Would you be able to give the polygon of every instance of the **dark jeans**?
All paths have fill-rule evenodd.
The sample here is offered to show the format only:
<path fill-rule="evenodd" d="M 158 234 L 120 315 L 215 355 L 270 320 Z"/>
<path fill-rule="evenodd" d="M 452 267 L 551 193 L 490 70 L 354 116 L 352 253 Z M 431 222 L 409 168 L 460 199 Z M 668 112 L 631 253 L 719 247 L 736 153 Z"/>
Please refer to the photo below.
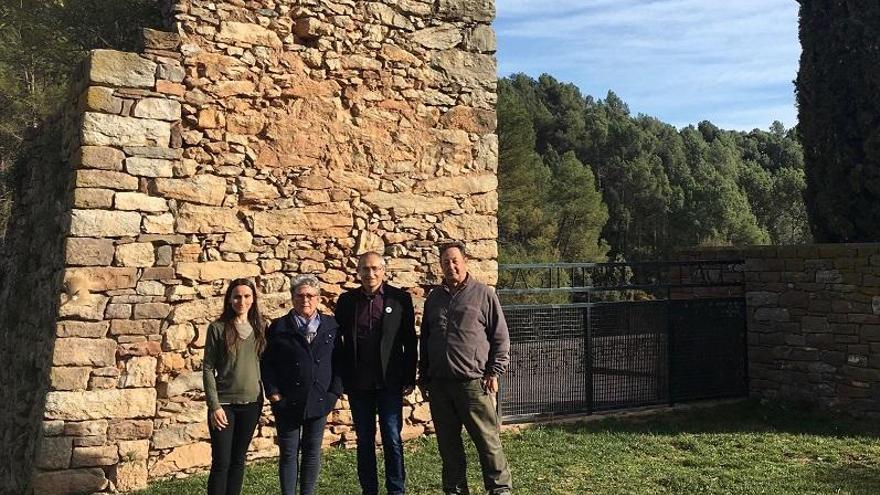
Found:
<path fill-rule="evenodd" d="M 428 385 L 430 408 L 436 432 L 439 451 L 442 463 L 442 482 L 444 493 L 467 495 L 466 458 L 461 433 L 463 425 L 477 449 L 485 489 L 491 495 L 510 494 L 512 489 L 511 477 L 500 439 L 498 417 L 490 395 L 483 391 L 480 379 L 461 381 L 434 378 Z"/>
<path fill-rule="evenodd" d="M 383 447 L 385 470 L 385 486 L 389 495 L 401 495 L 405 493 L 405 471 L 401 436 L 402 422 L 402 395 L 400 391 L 383 390 L 353 391 L 348 395 L 357 438 L 357 472 L 363 495 L 377 495 L 379 491 L 377 475 L 377 467 L 375 438 L 376 434 L 376 417 L 378 412 L 379 424 Z"/>
<path fill-rule="evenodd" d="M 209 425 L 212 453 L 212 460 L 207 489 L 208 495 L 239 495 L 241 491 L 246 454 L 261 413 L 261 401 L 246 404 L 221 405 L 229 424 L 220 431 L 212 427 L 209 419 Z"/>
<path fill-rule="evenodd" d="M 282 414 L 275 416 L 278 441 L 280 449 L 279 466 L 279 475 L 282 495 L 295 495 L 297 481 L 300 477 L 300 495 L 313 495 L 320 468 L 324 427 L 327 419 L 326 415 L 316 418 L 302 420 L 286 417 Z M 301 462 L 297 462 L 301 450 Z"/>

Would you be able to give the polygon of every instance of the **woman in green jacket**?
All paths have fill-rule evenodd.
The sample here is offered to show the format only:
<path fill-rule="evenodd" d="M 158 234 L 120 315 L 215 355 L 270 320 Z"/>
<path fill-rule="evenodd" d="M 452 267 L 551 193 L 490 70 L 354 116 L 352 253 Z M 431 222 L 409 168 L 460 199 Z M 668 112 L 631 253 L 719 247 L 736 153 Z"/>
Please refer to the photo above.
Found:
<path fill-rule="evenodd" d="M 206 338 L 203 366 L 203 378 L 208 410 L 208 419 L 212 450 L 212 461 L 208 483 L 208 495 L 240 495 L 246 454 L 262 410 L 263 396 L 261 385 L 259 358 L 266 344 L 265 323 L 257 305 L 257 291 L 252 281 L 245 279 L 235 279 L 230 284 L 224 299 L 223 311 L 219 319 L 210 324 Z"/>

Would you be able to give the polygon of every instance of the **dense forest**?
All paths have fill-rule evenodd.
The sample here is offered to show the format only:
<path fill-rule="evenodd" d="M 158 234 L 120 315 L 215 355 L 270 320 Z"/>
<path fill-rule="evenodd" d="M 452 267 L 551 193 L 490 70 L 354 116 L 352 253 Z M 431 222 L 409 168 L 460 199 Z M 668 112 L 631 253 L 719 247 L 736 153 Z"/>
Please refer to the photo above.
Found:
<path fill-rule="evenodd" d="M 499 221 L 501 253 L 503 261 L 647 259 L 663 258 L 683 246 L 707 244 L 799 243 L 810 239 L 802 197 L 805 186 L 802 151 L 793 131 L 775 122 L 768 131 L 737 132 L 722 130 L 708 122 L 679 130 L 650 116 L 631 115 L 627 105 L 611 92 L 602 100 L 581 94 L 578 88 L 545 75 L 536 80 L 521 74 L 499 80 L 498 129 L 500 144 L 499 171 Z M 9 192 L 5 180 L 29 131 L 58 109 L 75 66 L 88 50 L 96 48 L 137 49 L 141 27 L 157 27 L 161 21 L 154 0 L 14 0 L 0 3 L 0 239 L 8 212 Z"/>
<path fill-rule="evenodd" d="M 706 121 L 679 130 L 648 115 L 631 115 L 627 105 L 611 91 L 601 100 L 582 95 L 578 88 L 545 74 L 536 80 L 520 73 L 500 80 L 498 108 L 499 160 L 499 230 L 502 261 L 536 261 L 639 260 L 664 258 L 680 247 L 702 245 L 784 244 L 810 242 L 810 233 L 803 200 L 805 185 L 802 149 L 792 128 L 787 130 L 777 121 L 766 131 L 743 132 L 723 130 Z"/>

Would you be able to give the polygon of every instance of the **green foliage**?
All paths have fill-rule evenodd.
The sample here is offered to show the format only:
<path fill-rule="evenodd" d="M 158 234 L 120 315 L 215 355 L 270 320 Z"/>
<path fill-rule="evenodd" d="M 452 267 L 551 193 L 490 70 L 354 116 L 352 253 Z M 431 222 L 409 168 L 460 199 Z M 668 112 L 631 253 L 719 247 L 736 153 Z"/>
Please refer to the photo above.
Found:
<path fill-rule="evenodd" d="M 801 140 L 804 145 L 804 159 L 807 186 L 806 203 L 812 230 L 818 242 L 863 242 L 880 240 L 880 102 L 877 97 L 880 86 L 880 3 L 869 1 L 812 0 L 800 2 L 800 18 L 801 62 L 796 83 Z"/>
<path fill-rule="evenodd" d="M 809 241 L 803 203 L 803 154 L 794 134 L 775 121 L 768 131 L 735 132 L 721 129 L 707 121 L 680 130 L 648 116 L 631 116 L 627 104 L 611 91 L 601 100 L 583 96 L 574 85 L 561 83 L 546 74 L 535 80 L 519 73 L 499 81 L 499 126 L 500 146 L 499 183 L 515 182 L 513 171 L 520 177 L 530 174 L 522 168 L 532 168 L 530 181 L 545 179 L 549 168 L 552 195 L 531 205 L 508 203 L 503 191 L 499 199 L 502 260 L 521 259 L 526 251 L 530 261 L 558 259 L 568 261 L 601 260 L 607 252 L 612 258 L 630 260 L 663 258 L 681 247 L 705 244 L 737 245 L 771 243 L 801 243 Z M 529 237 L 532 249 L 521 249 L 522 243 L 505 234 L 515 228 L 522 232 L 525 213 L 555 219 L 555 230 L 532 231 Z M 531 181 L 526 189 L 542 199 L 547 193 L 543 186 L 533 186 Z M 591 172 L 575 178 L 576 164 Z M 519 212 L 519 224 L 509 221 L 514 212 Z M 533 247 L 550 245 L 550 252 Z M 591 195 L 595 187 L 602 197 Z"/>
<path fill-rule="evenodd" d="M 67 86 L 76 66 L 89 50 L 99 48 L 134 50 L 140 42 L 142 27 L 156 27 L 162 22 L 156 0 L 8 0 L 0 3 L 0 237 L 4 232 L 10 206 L 10 192 L 5 178 L 21 152 L 28 134 L 59 108 L 67 93 Z"/>
<path fill-rule="evenodd" d="M 802 52 L 796 84 L 801 140 L 804 145 L 804 159 L 806 175 L 806 205 L 813 234 L 820 242 L 863 242 L 880 240 L 880 111 L 880 3 L 873 1 L 810 0 L 800 2 L 800 36 Z"/>

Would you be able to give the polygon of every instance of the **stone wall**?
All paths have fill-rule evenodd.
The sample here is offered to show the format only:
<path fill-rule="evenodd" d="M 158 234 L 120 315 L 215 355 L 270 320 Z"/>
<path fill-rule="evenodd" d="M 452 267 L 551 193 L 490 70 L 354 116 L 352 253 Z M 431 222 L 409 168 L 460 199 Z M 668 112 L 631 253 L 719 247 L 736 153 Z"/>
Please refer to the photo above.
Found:
<path fill-rule="evenodd" d="M 35 451 L 41 431 L 44 401 L 49 385 L 49 368 L 52 358 L 59 295 L 62 291 L 62 273 L 64 265 L 64 242 L 69 220 L 71 171 L 64 158 L 65 119 L 59 116 L 41 127 L 39 136 L 30 144 L 28 158 L 15 168 L 13 208 L 16 214 L 11 220 L 0 258 L 0 402 L 5 411 L 0 417 L 0 493 L 26 493 L 30 490 L 31 474 L 35 466 Z"/>
<path fill-rule="evenodd" d="M 41 303 L 61 301 L 56 316 L 37 323 L 49 342 L 54 341 L 44 408 L 29 416 L 43 421 L 32 487 L 41 494 L 128 490 L 144 486 L 147 480 L 201 470 L 210 463 L 200 369 L 207 322 L 219 315 L 226 282 L 233 277 L 254 277 L 264 312 L 276 318 L 289 310 L 289 277 L 314 272 L 324 283 L 323 304 L 330 311 L 339 292 L 354 285 L 357 254 L 374 249 L 387 254 L 389 281 L 410 290 L 419 306 L 428 288 L 440 280 L 436 244 L 443 239 L 462 239 L 470 244 L 475 274 L 490 284 L 496 280 L 497 139 L 495 135 L 495 74 L 492 2 L 467 0 L 359 2 L 192 1 L 171 3 L 173 33 L 146 31 L 143 54 L 94 51 L 85 67 L 76 116 L 78 141 L 67 156 L 73 202 L 58 218 L 70 218 L 65 248 L 52 251 L 67 266 L 45 264 L 45 274 L 62 278 L 76 297 L 60 296 L 60 286 Z M 407 399 L 405 437 L 415 437 L 430 429 L 428 409 L 417 393 Z M 350 415 L 343 400 L 331 417 L 324 443 L 352 442 Z M 276 455 L 272 417 L 265 414 L 252 445 L 251 457 Z"/>
<path fill-rule="evenodd" d="M 788 400 L 811 403 L 826 409 L 843 411 L 857 416 L 880 417 L 880 244 L 838 244 L 774 247 L 766 246 L 742 249 L 697 250 L 688 256 L 724 258 L 743 257 L 745 261 L 744 279 L 748 310 L 748 330 L 750 394 L 756 398 Z"/>

